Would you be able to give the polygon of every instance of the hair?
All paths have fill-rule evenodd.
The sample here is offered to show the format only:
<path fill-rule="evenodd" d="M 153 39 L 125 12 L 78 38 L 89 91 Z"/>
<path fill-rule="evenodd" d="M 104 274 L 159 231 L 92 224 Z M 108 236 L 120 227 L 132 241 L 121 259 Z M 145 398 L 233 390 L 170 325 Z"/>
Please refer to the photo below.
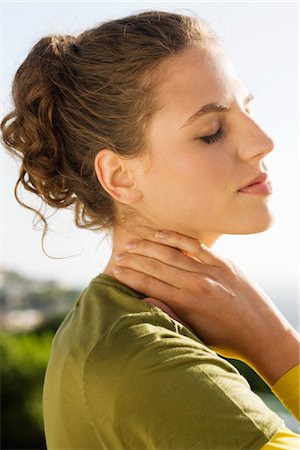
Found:
<path fill-rule="evenodd" d="M 104 22 L 98 26 L 84 31 L 77 36 L 65 35 L 51 35 L 43 37 L 35 44 L 15 74 L 12 85 L 13 110 L 5 116 L 1 123 L 2 137 L 4 145 L 11 155 L 21 160 L 19 176 L 13 192 L 19 204 L 35 212 L 44 223 L 42 244 L 48 228 L 46 219 L 41 212 L 26 204 L 17 196 L 19 183 L 27 190 L 37 195 L 45 204 L 55 208 L 70 208 L 73 204 L 76 227 L 104 231 L 110 230 L 117 222 L 117 208 L 113 199 L 100 183 L 97 177 L 94 165 L 97 153 L 106 148 L 127 159 L 144 155 L 148 151 L 147 126 L 151 117 L 160 107 L 157 92 L 160 78 L 155 70 L 161 62 L 191 45 L 205 45 L 211 41 L 217 41 L 218 37 L 204 20 L 175 13 L 150 10 L 123 18 Z"/>

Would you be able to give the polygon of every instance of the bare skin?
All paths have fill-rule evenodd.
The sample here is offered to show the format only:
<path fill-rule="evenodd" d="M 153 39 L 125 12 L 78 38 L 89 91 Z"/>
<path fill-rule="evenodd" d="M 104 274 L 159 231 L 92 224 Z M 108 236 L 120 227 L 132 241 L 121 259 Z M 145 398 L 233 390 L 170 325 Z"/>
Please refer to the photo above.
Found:
<path fill-rule="evenodd" d="M 270 386 L 283 374 L 299 362 L 299 336 L 276 308 L 266 294 L 231 263 L 224 261 L 212 252 L 211 247 L 222 234 L 251 234 L 265 231 L 271 226 L 273 219 L 268 203 L 268 195 L 245 195 L 237 191 L 266 169 L 263 159 L 274 147 L 273 141 L 252 118 L 249 109 L 249 92 L 238 78 L 226 53 L 219 45 L 212 44 L 207 49 L 191 47 L 161 63 L 159 69 L 163 75 L 158 96 L 160 107 L 151 119 L 148 128 L 149 151 L 146 157 L 126 159 L 106 149 L 99 152 L 95 159 L 95 170 L 100 183 L 115 201 L 119 211 L 134 210 L 135 216 L 119 222 L 113 229 L 112 256 L 103 272 L 149 296 L 146 300 L 187 326 L 208 345 L 222 355 L 243 360 L 255 369 Z M 126 242 L 137 239 L 140 243 L 135 251 L 121 261 L 126 268 L 119 276 L 113 272 L 116 254 L 125 251 Z M 204 106 L 211 103 L 224 104 L 230 110 L 203 114 L 187 124 L 188 119 Z M 173 236 L 173 240 L 158 244 L 154 236 L 155 230 L 168 230 Z M 203 138 L 217 134 L 221 128 L 220 136 L 209 144 Z M 204 243 L 208 248 L 199 250 L 199 242 Z"/>

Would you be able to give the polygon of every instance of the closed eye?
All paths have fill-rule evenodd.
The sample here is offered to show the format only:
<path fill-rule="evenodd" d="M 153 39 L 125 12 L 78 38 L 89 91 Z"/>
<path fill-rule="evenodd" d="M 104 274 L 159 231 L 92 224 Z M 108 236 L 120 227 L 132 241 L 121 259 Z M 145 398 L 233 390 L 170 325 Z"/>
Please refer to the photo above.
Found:
<path fill-rule="evenodd" d="M 210 145 L 208 144 L 212 144 L 220 140 L 222 137 L 224 133 L 224 131 L 222 127 L 220 127 L 215 134 L 201 137 L 198 137 L 197 140 L 199 140 L 204 143 Z M 248 107 L 245 110 L 250 116 L 251 112 Z"/>
<path fill-rule="evenodd" d="M 212 135 L 200 137 L 196 138 L 206 144 L 212 144 L 220 140 L 223 135 L 223 130 L 221 126 L 216 133 Z"/>

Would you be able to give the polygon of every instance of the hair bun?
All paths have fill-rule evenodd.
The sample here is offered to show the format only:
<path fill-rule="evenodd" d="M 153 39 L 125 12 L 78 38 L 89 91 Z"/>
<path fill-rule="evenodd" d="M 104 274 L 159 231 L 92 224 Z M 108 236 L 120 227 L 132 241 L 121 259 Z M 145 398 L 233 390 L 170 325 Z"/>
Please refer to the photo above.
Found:
<path fill-rule="evenodd" d="M 69 52 L 71 44 L 76 46 L 76 39 L 74 36 L 70 35 L 52 35 L 50 38 L 50 45 L 54 54 L 57 56 L 60 56 L 65 54 Z"/>

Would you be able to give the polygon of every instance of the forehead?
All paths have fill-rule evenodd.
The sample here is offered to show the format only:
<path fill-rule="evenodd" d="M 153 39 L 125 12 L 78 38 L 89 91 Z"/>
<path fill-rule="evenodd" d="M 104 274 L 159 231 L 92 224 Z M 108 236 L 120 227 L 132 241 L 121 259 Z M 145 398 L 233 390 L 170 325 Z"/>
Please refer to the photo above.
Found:
<path fill-rule="evenodd" d="M 205 48 L 197 47 L 190 47 L 164 61 L 160 66 L 161 74 L 161 81 L 158 89 L 159 93 L 158 97 L 162 112 L 180 113 L 182 117 L 186 115 L 188 116 L 205 104 L 214 102 L 225 103 L 231 103 L 234 97 L 242 90 L 246 91 L 237 76 L 231 61 L 225 51 L 220 44 L 214 43 Z"/>

